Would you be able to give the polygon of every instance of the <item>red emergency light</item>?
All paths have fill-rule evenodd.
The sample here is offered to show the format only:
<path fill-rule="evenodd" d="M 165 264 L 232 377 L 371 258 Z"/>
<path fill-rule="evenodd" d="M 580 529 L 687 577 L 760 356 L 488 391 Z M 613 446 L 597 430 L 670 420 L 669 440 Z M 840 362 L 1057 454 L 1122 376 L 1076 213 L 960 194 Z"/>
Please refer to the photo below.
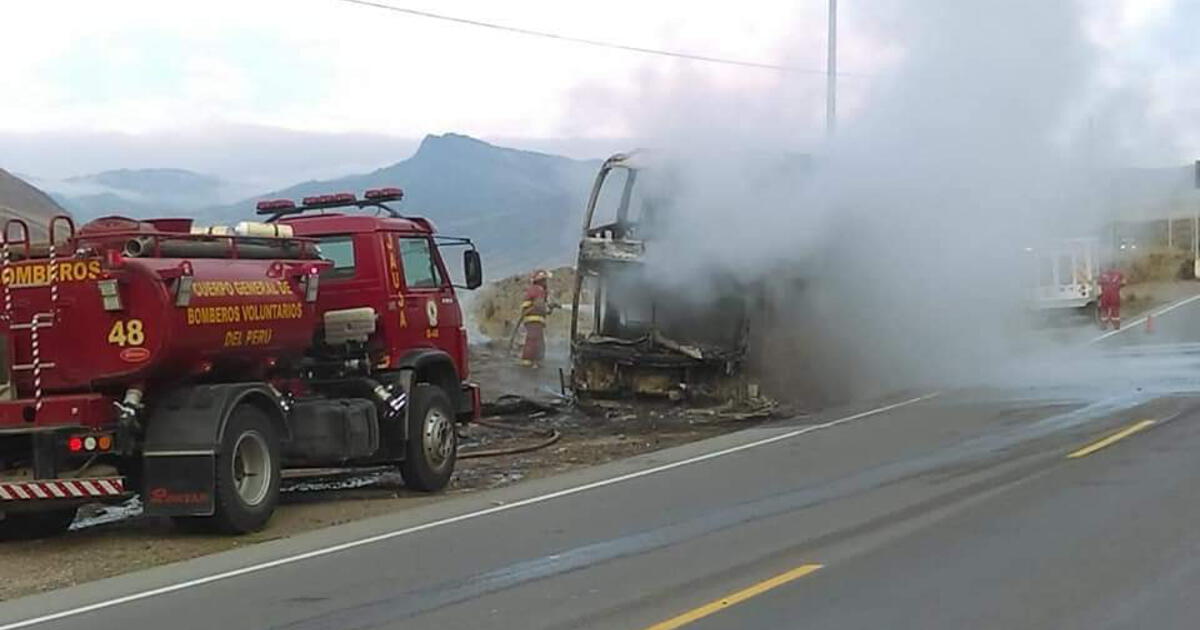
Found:
<path fill-rule="evenodd" d="M 403 196 L 403 190 L 397 187 L 384 187 L 386 188 L 372 189 L 365 191 L 364 198 L 370 200 L 400 200 Z"/>
<path fill-rule="evenodd" d="M 301 200 L 304 206 L 315 206 L 345 204 L 353 204 L 358 200 L 353 193 L 337 193 L 335 194 L 329 194 L 305 197 Z"/>
<path fill-rule="evenodd" d="M 259 210 L 290 210 L 296 207 L 294 202 L 288 199 L 276 199 L 274 200 L 267 200 L 259 201 L 255 207 Z"/>

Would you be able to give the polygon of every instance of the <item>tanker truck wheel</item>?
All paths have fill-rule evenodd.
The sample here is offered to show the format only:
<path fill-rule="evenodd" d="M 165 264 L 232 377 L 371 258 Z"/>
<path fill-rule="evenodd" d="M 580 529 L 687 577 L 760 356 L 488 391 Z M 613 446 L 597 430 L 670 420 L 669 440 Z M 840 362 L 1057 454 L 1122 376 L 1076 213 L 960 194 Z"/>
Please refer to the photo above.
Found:
<path fill-rule="evenodd" d="M 408 432 L 409 438 L 405 446 L 405 459 L 400 465 L 400 472 L 407 487 L 424 492 L 431 492 L 443 489 L 449 481 L 455 466 L 457 446 L 455 418 L 449 398 L 439 386 L 420 382 L 412 389 L 407 412 Z"/>
<path fill-rule="evenodd" d="M 9 540 L 28 540 L 56 536 L 66 532 L 75 519 L 77 509 L 73 507 L 40 512 L 0 514 L 0 541 Z"/>
<path fill-rule="evenodd" d="M 207 517 L 186 517 L 176 520 L 185 531 L 204 530 L 232 534 L 241 534 L 261 530 L 272 516 L 278 502 L 281 477 L 281 462 L 280 449 L 275 429 L 265 412 L 251 404 L 243 404 L 235 408 L 227 423 L 217 457 L 215 483 L 215 514 Z"/>

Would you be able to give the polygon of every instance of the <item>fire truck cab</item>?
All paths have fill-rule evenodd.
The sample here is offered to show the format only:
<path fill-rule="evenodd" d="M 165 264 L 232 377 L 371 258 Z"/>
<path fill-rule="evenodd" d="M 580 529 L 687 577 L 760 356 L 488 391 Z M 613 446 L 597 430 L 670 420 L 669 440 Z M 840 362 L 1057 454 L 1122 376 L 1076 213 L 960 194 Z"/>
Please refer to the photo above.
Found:
<path fill-rule="evenodd" d="M 360 201 L 337 195 L 306 198 L 302 213 L 279 216 L 279 202 L 260 203 L 260 212 L 270 211 L 278 222 L 291 227 L 295 236 L 315 239 L 322 258 L 333 264 L 321 271 L 318 311 L 336 314 L 336 321 L 326 321 L 326 335 L 332 326 L 354 327 L 354 313 L 374 321 L 375 330 L 368 353 L 378 370 L 416 370 L 422 377 L 442 387 L 452 398 L 459 416 L 469 415 L 478 408 L 478 390 L 470 381 L 467 332 L 443 250 L 462 246 L 464 282 L 459 288 L 475 289 L 483 282 L 480 256 L 469 239 L 439 236 L 430 220 L 419 217 L 406 217 L 388 210 L 387 217 L 326 212 L 341 207 L 385 207 L 381 202 L 400 198 L 400 189 L 383 189 Z M 307 213 L 315 209 L 323 211 L 318 214 Z"/>

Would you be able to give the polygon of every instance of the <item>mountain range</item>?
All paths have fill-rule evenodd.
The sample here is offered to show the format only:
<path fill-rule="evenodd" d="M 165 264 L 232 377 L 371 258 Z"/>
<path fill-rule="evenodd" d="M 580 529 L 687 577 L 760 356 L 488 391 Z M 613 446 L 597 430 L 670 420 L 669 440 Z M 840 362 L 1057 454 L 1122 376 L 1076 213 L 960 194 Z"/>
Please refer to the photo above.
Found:
<path fill-rule="evenodd" d="M 253 215 L 255 200 L 279 198 L 298 200 L 309 195 L 343 192 L 359 194 L 368 189 L 390 186 L 402 187 L 406 195 L 397 208 L 400 212 L 429 217 L 443 234 L 472 237 L 488 262 L 489 276 L 522 271 L 538 266 L 562 264 L 573 256 L 582 213 L 599 161 L 577 160 L 549 154 L 500 147 L 460 134 L 428 135 L 410 158 L 368 173 L 321 181 L 310 181 L 200 213 L 205 220 L 232 222 Z"/>
<path fill-rule="evenodd" d="M 193 216 L 202 224 L 229 224 L 255 218 L 255 201 L 286 197 L 298 201 L 305 196 L 339 192 L 363 193 L 367 189 L 398 185 L 406 196 L 396 207 L 400 212 L 431 218 L 443 234 L 473 237 L 484 256 L 489 277 L 493 278 L 542 266 L 557 266 L 573 259 L 584 205 L 600 161 L 573 159 L 547 153 L 501 147 L 460 134 L 427 135 L 411 156 L 373 171 L 325 180 L 311 180 L 259 194 L 250 185 L 187 170 L 167 168 L 121 169 L 57 180 L 19 176 L 0 170 L 0 213 L 30 218 L 32 225 L 44 224 L 49 215 L 68 209 L 80 223 L 105 214 L 121 214 L 142 218 L 177 215 Z M 1121 169 L 1105 176 L 1112 183 L 1099 192 L 1115 220 L 1142 221 L 1174 215 L 1191 215 L 1195 208 L 1196 168 L 1191 166 L 1153 169 Z"/>
<path fill-rule="evenodd" d="M 298 201 L 305 196 L 336 192 L 350 192 L 360 195 L 367 189 L 394 186 L 404 189 L 405 199 L 396 206 L 400 212 L 429 217 L 443 234 L 473 237 L 484 255 L 490 276 L 527 270 L 538 265 L 559 265 L 571 258 L 582 211 L 599 161 L 572 159 L 551 154 L 501 147 L 463 135 L 452 133 L 426 136 L 412 156 L 370 172 L 326 180 L 314 180 L 256 195 L 246 185 L 186 170 L 166 168 L 114 170 L 57 180 L 25 178 L 49 193 L 52 202 L 70 211 L 80 223 L 110 213 L 143 218 L 190 213 L 200 223 L 221 224 L 253 219 L 257 200 L 287 198 Z"/>
<path fill-rule="evenodd" d="M 224 204 L 252 193 L 247 187 L 212 176 L 174 168 L 146 168 L 113 170 L 56 180 L 28 178 L 31 183 L 46 191 L 61 205 L 69 210 L 81 222 L 109 214 L 125 214 L 135 216 L 159 216 L 170 213 L 189 212 L 199 209 Z"/>

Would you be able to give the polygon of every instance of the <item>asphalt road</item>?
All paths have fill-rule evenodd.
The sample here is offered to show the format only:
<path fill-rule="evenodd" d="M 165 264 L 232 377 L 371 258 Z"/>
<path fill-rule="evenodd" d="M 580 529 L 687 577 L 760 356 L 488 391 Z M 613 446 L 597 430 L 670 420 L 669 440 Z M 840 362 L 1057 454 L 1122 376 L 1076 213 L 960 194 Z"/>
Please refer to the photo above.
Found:
<path fill-rule="evenodd" d="M 0 628 L 206 628 L 645 628 L 954 628 L 1195 627 L 1200 600 L 1189 596 L 1200 576 L 1200 502 L 1192 500 L 1200 475 L 1200 349 L 1186 344 L 1200 339 L 1200 302 L 1160 315 L 1153 334 L 1137 328 L 1097 343 L 1073 365 L 1102 367 L 1047 388 L 1018 384 L 940 393 L 917 393 L 835 413 L 742 432 L 563 476 L 448 500 L 421 508 L 0 605 Z"/>

